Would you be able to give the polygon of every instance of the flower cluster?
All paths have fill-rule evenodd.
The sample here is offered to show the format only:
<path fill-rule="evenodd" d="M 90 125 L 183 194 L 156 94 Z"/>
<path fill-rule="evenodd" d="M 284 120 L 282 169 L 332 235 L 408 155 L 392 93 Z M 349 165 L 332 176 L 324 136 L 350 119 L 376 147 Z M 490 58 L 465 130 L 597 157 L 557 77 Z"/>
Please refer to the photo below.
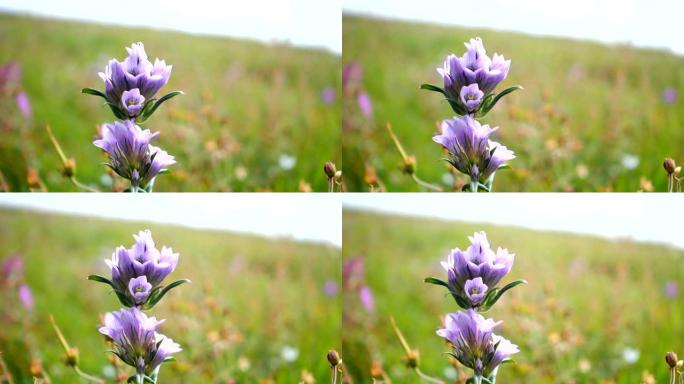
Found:
<path fill-rule="evenodd" d="M 159 251 L 156 247 L 149 229 L 134 235 L 135 243 L 131 248 L 119 247 L 114 251 L 111 259 L 105 261 L 111 272 L 111 279 L 97 275 L 90 275 L 89 279 L 110 285 L 125 308 L 106 314 L 99 332 L 106 336 L 114 345 L 113 353 L 125 363 L 135 368 L 136 373 L 129 378 L 129 382 L 141 383 L 146 382 L 156 383 L 160 366 L 164 362 L 172 360 L 172 354 L 182 351 L 180 346 L 171 339 L 157 332 L 158 327 L 165 321 L 146 316 L 142 310 L 153 308 L 172 288 L 190 281 L 186 279 L 178 280 L 166 286 L 162 285 L 163 280 L 175 269 L 178 262 L 179 255 L 170 248 L 164 247 Z"/>
<path fill-rule="evenodd" d="M 474 383 L 495 382 L 498 366 L 511 360 L 510 356 L 518 352 L 518 347 L 506 339 L 492 332 L 502 322 L 486 319 L 480 313 L 489 310 L 506 291 L 520 284 L 527 283 L 523 280 L 516 280 L 501 288 L 496 287 L 499 283 L 510 271 L 514 261 L 514 255 L 499 247 L 495 252 L 491 247 L 484 232 L 478 232 L 468 239 L 472 242 L 465 251 L 456 248 L 450 252 L 446 261 L 441 263 L 447 273 L 447 281 L 427 277 L 426 282 L 447 287 L 455 302 L 464 310 L 448 314 L 444 318 L 444 328 L 437 330 L 437 335 L 447 340 L 453 348 L 450 354 L 462 364 L 473 370 Z"/>
<path fill-rule="evenodd" d="M 471 182 L 464 188 L 473 192 L 480 190 L 491 191 L 494 174 L 497 170 L 506 167 L 507 162 L 515 158 L 514 153 L 495 141 L 490 140 L 490 135 L 498 128 L 491 128 L 487 125 L 481 125 L 474 117 L 484 117 L 498 102 L 502 97 L 523 87 L 517 86 L 508 88 L 497 94 L 493 90 L 507 77 L 510 67 L 511 61 L 498 54 L 489 57 L 480 38 L 475 38 L 464 44 L 467 49 L 463 56 L 449 55 L 445 60 L 442 67 L 437 69 L 443 80 L 443 88 L 429 84 L 423 84 L 421 88 L 443 94 L 455 113 L 460 116 L 445 120 L 441 123 L 441 133 L 432 139 L 442 145 L 449 153 L 448 162 L 460 172 L 470 177 Z"/>
<path fill-rule="evenodd" d="M 151 191 L 156 176 L 165 171 L 167 167 L 175 163 L 174 157 L 149 143 L 160 133 L 152 133 L 147 129 L 143 130 L 137 123 L 144 123 L 164 101 L 183 93 L 179 91 L 169 93 L 157 99 L 156 94 L 169 80 L 172 69 L 172 65 L 166 65 L 164 60 L 155 59 L 154 65 L 149 60 L 142 43 L 136 43 L 126 48 L 129 56 L 121 62 L 115 59 L 110 60 L 104 71 L 99 73 L 105 85 L 105 93 L 91 88 L 84 88 L 81 92 L 102 97 L 115 115 L 120 121 L 102 124 L 101 139 L 95 140 L 94 145 L 106 152 L 110 160 L 107 164 L 113 171 L 131 182 L 130 192 Z"/>

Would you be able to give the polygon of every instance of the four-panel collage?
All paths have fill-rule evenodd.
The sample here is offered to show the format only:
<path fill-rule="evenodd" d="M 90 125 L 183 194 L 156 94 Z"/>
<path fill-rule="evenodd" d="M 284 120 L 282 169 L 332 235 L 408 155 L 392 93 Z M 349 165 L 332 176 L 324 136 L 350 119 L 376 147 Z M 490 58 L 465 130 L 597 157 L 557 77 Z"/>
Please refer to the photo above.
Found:
<path fill-rule="evenodd" d="M 684 122 L 684 44 L 680 19 L 684 6 L 672 0 L 578 0 L 567 4 L 534 0 L 467 2 L 459 0 L 225 0 L 166 1 L 0 0 L 0 192 L 0 283 L 0 384 L 174 384 L 178 383 L 255 384 L 684 384 L 684 327 L 684 243 L 680 231 Z"/>

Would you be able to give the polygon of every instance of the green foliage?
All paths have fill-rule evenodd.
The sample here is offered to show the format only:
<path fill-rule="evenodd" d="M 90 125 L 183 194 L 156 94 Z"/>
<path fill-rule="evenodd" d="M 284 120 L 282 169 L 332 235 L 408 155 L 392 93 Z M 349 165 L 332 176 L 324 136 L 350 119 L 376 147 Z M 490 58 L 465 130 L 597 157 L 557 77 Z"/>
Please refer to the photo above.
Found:
<path fill-rule="evenodd" d="M 354 96 L 345 99 L 343 150 L 347 186 L 350 191 L 368 191 L 364 176 L 368 167 L 374 168 L 381 183 L 390 191 L 422 191 L 421 187 L 401 173 L 402 161 L 384 127 L 389 122 L 408 154 L 416 156 L 420 179 L 458 190 L 468 180 L 458 177 L 453 185 L 440 147 L 430 139 L 437 131 L 437 122 L 455 115 L 444 96 L 421 90 L 421 84 L 432 83 L 423 88 L 439 92 L 441 78 L 435 70 L 449 53 L 461 54 L 465 49 L 462 42 L 480 35 L 489 54 L 497 52 L 512 60 L 509 76 L 499 86 L 496 92 L 513 91 L 509 87 L 519 84 L 526 90 L 513 93 L 501 99 L 481 122 L 500 127 L 495 139 L 516 153 L 517 158 L 509 163 L 513 170 L 498 172 L 494 191 L 636 191 L 652 184 L 655 190 L 665 191 L 667 179 L 661 163 L 668 156 L 684 161 L 684 110 L 681 106 L 684 92 L 684 59 L 663 51 L 640 49 L 622 45 L 611 46 L 581 41 L 536 37 L 514 33 L 401 22 L 343 15 L 343 64 L 358 62 L 363 68 L 362 86 L 372 99 L 374 114 L 371 119 L 364 119 Z M 677 105 L 665 105 L 661 96 L 665 87 L 674 87 L 680 95 Z M 635 169 L 626 168 L 622 161 L 632 154 L 640 161 Z"/>
<path fill-rule="evenodd" d="M 170 246 L 181 255 L 178 267 L 168 278 L 167 291 L 185 280 L 172 281 L 186 276 L 194 282 L 175 289 L 155 306 L 152 315 L 166 320 L 160 331 L 182 345 L 183 351 L 175 356 L 177 361 L 162 365 L 159 383 L 228 382 L 231 378 L 241 383 L 254 383 L 269 379 L 277 383 L 298 383 L 303 370 L 310 371 L 320 383 L 329 380 L 330 370 L 325 357 L 328 349 L 340 349 L 341 314 L 341 297 L 327 297 L 323 291 L 325 281 L 340 281 L 340 250 L 322 245 L 213 231 L 204 231 L 146 223 L 105 221 L 96 219 L 42 214 L 2 209 L 0 213 L 0 260 L 15 253 L 21 253 L 25 262 L 26 281 L 33 291 L 36 304 L 35 312 L 28 318 L 14 291 L 0 285 L 0 297 L 4 304 L 0 309 L 0 352 L 14 374 L 16 383 L 32 383 L 29 373 L 31 356 L 39 357 L 55 383 L 78 382 L 75 373 L 63 365 L 64 351 L 48 320 L 48 315 L 52 314 L 70 344 L 80 350 L 80 366 L 86 372 L 104 377 L 109 347 L 97 330 L 101 314 L 122 307 L 106 281 L 109 271 L 104 262 L 118 245 L 131 246 L 133 233 L 146 228 L 152 230 L 156 244 Z M 296 348 L 299 352 L 296 360 L 287 363 L 281 356 L 285 346 Z M 89 277 L 102 285 L 86 279 L 87 275 L 95 273 L 105 277 Z"/>
<path fill-rule="evenodd" d="M 0 14 L 0 65 L 13 60 L 19 63 L 23 72 L 20 87 L 25 90 L 32 104 L 33 118 L 27 122 L 20 116 L 12 95 L 0 95 L 3 113 L 0 146 L 0 170 L 12 190 L 27 190 L 27 168 L 34 168 L 49 191 L 77 191 L 76 186 L 60 176 L 60 161 L 45 132 L 45 125 L 49 124 L 67 155 L 76 160 L 79 180 L 106 190 L 111 188 L 101 151 L 92 145 L 97 125 L 115 120 L 111 110 L 98 97 L 88 97 L 80 92 L 98 95 L 87 88 L 104 91 L 104 84 L 97 74 L 112 57 L 122 59 L 126 53 L 124 48 L 134 42 L 142 41 L 152 59 L 159 56 L 174 66 L 170 82 L 160 92 L 160 96 L 177 89 L 186 94 L 165 102 L 146 123 L 145 127 L 161 133 L 155 144 L 177 158 L 177 163 L 169 168 L 170 172 L 157 180 L 154 191 L 250 191 L 259 190 L 296 191 L 302 181 L 310 184 L 314 191 L 327 190 L 327 178 L 321 169 L 327 160 L 341 165 L 340 140 L 341 109 L 338 102 L 328 105 L 321 98 L 322 90 L 330 86 L 340 95 L 340 57 L 323 51 L 296 48 L 282 44 L 265 45 L 260 43 L 223 38 L 187 35 L 175 32 L 113 27 Z M 297 164 L 290 171 L 279 167 L 280 155 L 294 156 Z M 151 112 L 164 100 L 160 99 L 148 106 Z"/>
<path fill-rule="evenodd" d="M 657 382 L 667 382 L 668 368 L 662 356 L 669 350 L 684 351 L 684 298 L 681 293 L 672 299 L 665 295 L 665 282 L 674 281 L 681 287 L 684 281 L 684 252 L 660 245 L 621 240 L 608 240 L 585 236 L 527 230 L 518 228 L 374 214 L 348 210 L 343 214 L 343 261 L 360 255 L 365 261 L 365 276 L 362 283 L 368 285 L 375 297 L 375 312 L 369 314 L 363 307 L 355 290 L 346 290 L 344 300 L 345 316 L 342 357 L 357 383 L 368 379 L 372 360 L 378 362 L 393 381 L 401 383 L 419 382 L 415 374 L 404 366 L 404 352 L 391 327 L 389 317 L 394 317 L 410 346 L 420 351 L 420 369 L 427 374 L 447 380 L 445 371 L 450 369 L 447 344 L 434 333 L 440 325 L 440 316 L 461 309 L 440 281 L 447 277 L 440 264 L 453 247 L 465 248 L 468 244 L 467 236 L 484 229 L 493 247 L 503 246 L 516 255 L 512 271 L 500 284 L 519 284 L 518 279 L 526 279 L 529 284 L 507 291 L 485 316 L 504 321 L 498 331 L 520 347 L 521 352 L 514 356 L 516 363 L 502 366 L 497 377 L 499 383 L 640 383 L 645 371 L 653 375 Z M 637 350 L 640 357 L 631 364 L 623 356 L 629 348 Z M 442 286 L 436 287 L 424 283 L 425 276 L 437 276 L 425 282 Z"/>

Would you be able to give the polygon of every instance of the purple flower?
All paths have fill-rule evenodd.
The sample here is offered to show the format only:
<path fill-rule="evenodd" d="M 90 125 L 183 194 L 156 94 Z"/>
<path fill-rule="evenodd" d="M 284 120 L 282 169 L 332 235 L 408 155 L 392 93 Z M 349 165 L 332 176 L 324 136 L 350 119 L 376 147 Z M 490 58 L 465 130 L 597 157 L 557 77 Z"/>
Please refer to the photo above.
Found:
<path fill-rule="evenodd" d="M 483 182 L 490 178 L 498 168 L 515 158 L 514 153 L 498 143 L 489 140 L 490 134 L 499 128 L 491 128 L 487 125 L 482 125 L 470 115 L 444 120 L 441 125 L 441 134 L 433 137 L 434 141 L 442 145 L 450 154 L 449 162 L 459 171 L 470 176 L 472 180 Z"/>
<path fill-rule="evenodd" d="M 27 284 L 21 284 L 18 290 L 18 294 L 21 302 L 24 307 L 27 311 L 32 312 L 34 307 L 34 301 L 33 296 L 31 290 Z"/>
<path fill-rule="evenodd" d="M 327 87 L 325 88 L 324 88 L 321 94 L 321 97 L 325 104 L 331 104 L 335 101 L 336 97 L 336 93 L 334 89 L 331 87 Z"/>
<path fill-rule="evenodd" d="M 125 363 L 135 368 L 137 374 L 144 374 L 149 375 L 153 372 L 169 357 L 174 353 L 181 351 L 180 346 L 172 340 L 156 332 L 158 327 L 164 320 L 159 321 L 154 317 L 147 317 L 139 308 L 134 307 L 129 309 L 123 309 L 108 313 L 104 317 L 104 324 L 99 328 L 99 332 L 111 339 L 114 344 L 114 353 Z"/>
<path fill-rule="evenodd" d="M 361 65 L 357 62 L 352 61 L 347 64 L 343 66 L 342 76 L 343 88 L 347 90 L 350 84 L 356 83 L 361 81 L 363 74 L 363 70 Z"/>
<path fill-rule="evenodd" d="M 369 312 L 373 312 L 375 308 L 375 304 L 373 295 L 370 288 L 364 284 L 359 290 L 359 297 L 361 302 L 365 309 Z"/>
<path fill-rule="evenodd" d="M 24 118 L 29 119 L 31 116 L 31 105 L 29 99 L 27 95 L 24 91 L 22 91 L 16 94 L 16 102 L 19 109 Z"/>
<path fill-rule="evenodd" d="M 105 93 L 109 102 L 116 105 L 121 105 L 125 110 L 125 105 L 121 104 L 123 93 L 137 88 L 142 96 L 146 99 L 152 98 L 168 81 L 170 77 L 172 69 L 172 65 L 167 66 L 164 60 L 155 59 L 154 65 L 149 61 L 143 44 L 139 42 L 134 44 L 126 49 L 129 55 L 122 63 L 114 59 L 110 60 L 104 71 L 99 73 L 105 84 Z"/>
<path fill-rule="evenodd" d="M 110 124 L 104 124 L 102 128 L 102 139 L 96 140 L 93 144 L 107 153 L 110 159 L 110 167 L 119 175 L 131 181 L 131 185 L 135 188 L 140 187 L 145 188 L 154 178 L 158 174 L 169 166 L 175 163 L 174 157 L 157 147 L 150 145 L 150 141 L 160 133 L 152 133 L 147 129 L 143 130 L 130 119 Z"/>
<path fill-rule="evenodd" d="M 21 77 L 21 68 L 19 64 L 15 61 L 11 61 L 0 67 L 0 89 L 10 88 L 16 85 L 20 81 Z"/>
<path fill-rule="evenodd" d="M 179 254 L 174 253 L 172 249 L 164 246 L 160 251 L 156 248 L 150 231 L 146 230 L 134 235 L 135 243 L 130 249 L 120 246 L 114 252 L 111 259 L 105 260 L 105 262 L 111 270 L 114 287 L 117 291 L 125 293 L 136 305 L 143 303 L 152 291 L 160 285 L 164 278 L 174 271 L 178 262 Z"/>
<path fill-rule="evenodd" d="M 477 232 L 469 239 L 471 244 L 464 252 L 457 248 L 451 251 L 446 262 L 440 262 L 447 273 L 450 289 L 459 296 L 467 299 L 475 306 L 474 299 L 482 300 L 483 296 L 479 297 L 482 290 L 493 289 L 505 275 L 509 273 L 514 261 L 514 254 L 509 253 L 507 249 L 498 248 L 496 252 L 492 250 L 484 232 Z M 473 294 L 472 289 L 478 290 L 477 294 Z"/>
<path fill-rule="evenodd" d="M 463 56 L 449 55 L 445 60 L 442 68 L 437 69 L 438 73 L 442 76 L 445 90 L 451 99 L 458 100 L 460 96 L 462 87 L 477 83 L 480 91 L 486 95 L 492 92 L 500 82 L 506 78 L 510 67 L 511 60 L 505 60 L 503 56 L 495 53 L 492 59 L 487 55 L 481 39 L 478 37 L 469 41 L 469 43 L 465 43 L 467 50 Z"/>
<path fill-rule="evenodd" d="M 679 287 L 676 281 L 667 281 L 665 285 L 665 293 L 666 297 L 672 299 L 677 297 L 679 293 Z"/>
<path fill-rule="evenodd" d="M 665 103 L 670 105 L 675 103 L 677 101 L 678 95 L 677 90 L 671 87 L 666 87 L 668 88 L 665 88 L 662 94 L 662 98 Z"/>
<path fill-rule="evenodd" d="M 140 94 L 139 89 L 136 88 L 129 91 L 124 91 L 122 95 L 121 102 L 130 117 L 134 117 L 138 115 L 144 106 L 145 98 Z"/>
<path fill-rule="evenodd" d="M 139 277 L 131 279 L 128 285 L 128 291 L 131 296 L 134 300 L 136 305 L 140 305 L 143 304 L 151 292 L 153 286 L 147 281 L 147 277 L 144 275 Z"/>
<path fill-rule="evenodd" d="M 502 337 L 498 336 L 493 333 L 494 328 L 501 323 L 485 318 L 474 310 L 472 309 L 449 314 L 444 319 L 444 328 L 438 330 L 437 335 L 444 338 L 452 344 L 454 357 L 463 365 L 474 370 L 476 376 L 487 377 L 503 362 L 513 354 L 519 352 L 518 347 Z"/>
<path fill-rule="evenodd" d="M 466 297 L 470 302 L 474 306 L 476 306 L 483 300 L 487 293 L 488 289 L 487 285 L 483 284 L 483 281 L 481 277 L 477 277 L 466 281 L 464 285 L 464 292 Z"/>
<path fill-rule="evenodd" d="M 459 101 L 465 106 L 468 111 L 474 111 L 478 108 L 482 101 L 484 94 L 479 88 L 476 83 L 461 88 Z"/>
<path fill-rule="evenodd" d="M 12 281 L 19 279 L 23 276 L 24 266 L 24 262 L 22 257 L 18 255 L 14 255 L 16 256 L 11 256 L 2 261 L 0 268 L 1 273 L 0 278 L 1 283 L 7 282 L 11 284 Z"/>
<path fill-rule="evenodd" d="M 333 297 L 337 295 L 338 290 L 338 286 L 336 282 L 332 280 L 327 280 L 324 284 L 323 290 L 326 296 L 331 297 Z"/>
<path fill-rule="evenodd" d="M 373 110 L 371 100 L 367 92 L 363 91 L 362 91 L 357 95 L 357 100 L 359 107 L 366 118 L 370 118 L 372 116 Z"/>

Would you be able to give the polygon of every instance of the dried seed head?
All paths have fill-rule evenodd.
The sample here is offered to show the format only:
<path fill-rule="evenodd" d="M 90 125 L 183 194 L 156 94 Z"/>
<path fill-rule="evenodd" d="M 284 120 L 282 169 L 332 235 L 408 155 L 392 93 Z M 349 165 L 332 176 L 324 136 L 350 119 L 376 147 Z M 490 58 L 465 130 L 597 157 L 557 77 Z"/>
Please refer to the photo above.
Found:
<path fill-rule="evenodd" d="M 327 354 L 327 359 L 329 363 L 330 363 L 332 367 L 336 367 L 341 362 L 340 357 L 337 351 L 333 350 L 329 350 Z"/>
<path fill-rule="evenodd" d="M 677 366 L 678 358 L 677 360 L 677 355 L 673 352 L 668 352 L 665 357 L 665 360 L 667 363 L 671 368 L 675 368 Z"/>
<path fill-rule="evenodd" d="M 79 361 L 79 353 L 77 348 L 71 348 L 67 351 L 65 364 L 68 366 L 73 367 L 77 366 Z"/>
<path fill-rule="evenodd" d="M 36 359 L 31 360 L 30 368 L 30 372 L 33 377 L 39 377 L 43 375 L 43 368 L 40 360 Z"/>
<path fill-rule="evenodd" d="M 71 178 L 75 175 L 76 165 L 76 161 L 72 158 L 66 159 L 63 163 L 62 175 L 67 178 Z"/>
<path fill-rule="evenodd" d="M 334 178 L 337 171 L 336 168 L 335 164 L 331 162 L 326 162 L 324 166 L 324 171 L 328 178 L 330 179 Z"/>
<path fill-rule="evenodd" d="M 675 161 L 671 158 L 666 158 L 663 163 L 663 166 L 666 171 L 668 174 L 672 174 L 675 173 L 677 167 Z"/>
<path fill-rule="evenodd" d="M 406 358 L 406 363 L 407 367 L 412 368 L 412 369 L 418 367 L 419 363 L 419 354 L 417 350 L 412 350 L 407 353 Z"/>
<path fill-rule="evenodd" d="M 417 165 L 415 156 L 411 155 L 412 156 L 407 156 L 404 160 L 402 170 L 405 174 L 410 175 L 414 174 L 416 169 L 416 165 Z"/>

